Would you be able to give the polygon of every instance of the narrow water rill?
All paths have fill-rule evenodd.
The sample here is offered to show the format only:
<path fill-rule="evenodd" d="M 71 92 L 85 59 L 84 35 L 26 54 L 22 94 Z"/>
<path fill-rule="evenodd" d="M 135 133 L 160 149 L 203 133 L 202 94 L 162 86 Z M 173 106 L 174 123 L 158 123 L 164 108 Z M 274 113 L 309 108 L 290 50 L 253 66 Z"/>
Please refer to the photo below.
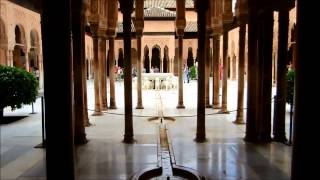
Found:
<path fill-rule="evenodd" d="M 171 120 L 175 120 L 172 118 L 164 117 L 163 113 L 163 109 L 161 97 L 160 92 L 158 92 L 158 97 L 156 104 L 157 112 L 158 116 L 153 117 L 148 120 L 157 120 L 158 126 L 158 139 L 157 143 L 158 149 L 157 155 L 158 159 L 158 163 L 157 167 L 145 169 L 141 170 L 134 175 L 131 179 L 133 180 L 156 179 L 178 179 L 199 180 L 205 180 L 206 178 L 200 175 L 196 170 L 189 168 L 177 165 L 175 159 L 173 151 L 172 143 L 170 139 L 169 131 L 167 125 L 165 121 L 166 119 Z"/>

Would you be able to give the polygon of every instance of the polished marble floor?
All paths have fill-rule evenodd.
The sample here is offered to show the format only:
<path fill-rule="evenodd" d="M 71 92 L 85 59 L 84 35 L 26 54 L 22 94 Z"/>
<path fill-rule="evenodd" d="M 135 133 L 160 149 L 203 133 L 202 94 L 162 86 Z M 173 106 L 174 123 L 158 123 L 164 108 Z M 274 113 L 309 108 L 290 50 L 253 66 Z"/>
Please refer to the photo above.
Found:
<path fill-rule="evenodd" d="M 236 81 L 229 81 L 228 100 L 228 109 L 232 112 L 228 114 L 217 114 L 218 110 L 207 109 L 206 124 L 207 142 L 198 144 L 193 141 L 196 131 L 196 111 L 197 87 L 196 82 L 184 83 L 184 102 L 186 109 L 176 109 L 177 101 L 177 90 L 164 90 L 159 92 L 151 90 L 143 90 L 143 104 L 146 109 L 133 111 L 134 116 L 133 120 L 136 143 L 129 145 L 121 142 L 124 134 L 123 101 L 123 82 L 116 82 L 116 94 L 118 110 L 107 110 L 103 116 L 89 116 L 92 126 L 86 128 L 87 136 L 89 140 L 88 144 L 76 148 L 77 180 L 106 180 L 129 179 L 134 173 L 144 168 L 157 166 L 157 121 L 148 122 L 148 117 L 157 115 L 156 101 L 161 97 L 164 115 L 174 117 L 176 121 L 166 121 L 169 128 L 170 138 L 172 142 L 176 164 L 197 170 L 208 179 L 222 180 L 251 179 L 258 179 L 274 180 L 289 179 L 291 160 L 291 147 L 280 143 L 260 144 L 252 144 L 244 142 L 245 125 L 236 125 L 232 123 L 235 117 L 237 90 Z M 45 179 L 45 150 L 33 147 L 41 143 L 41 102 L 39 98 L 34 106 L 36 114 L 30 114 L 32 111 L 31 106 L 26 106 L 11 113 L 10 109 L 5 109 L 5 116 L 14 116 L 19 115 L 28 117 L 18 121 L 0 126 L 0 145 L 1 159 L 0 180 L 40 180 Z M 93 108 L 93 83 L 88 80 L 88 102 L 90 115 Z M 133 104 L 136 105 L 136 91 L 133 90 Z M 289 117 L 289 106 L 287 112 L 287 120 Z M 287 122 L 287 133 L 289 127 Z"/>

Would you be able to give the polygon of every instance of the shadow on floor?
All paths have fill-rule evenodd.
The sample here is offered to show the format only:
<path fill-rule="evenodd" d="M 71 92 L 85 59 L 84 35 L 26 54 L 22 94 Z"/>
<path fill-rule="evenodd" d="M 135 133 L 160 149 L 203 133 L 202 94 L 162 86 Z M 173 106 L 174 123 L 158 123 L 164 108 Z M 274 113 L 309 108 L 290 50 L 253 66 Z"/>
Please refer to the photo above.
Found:
<path fill-rule="evenodd" d="M 21 120 L 29 116 L 5 116 L 1 118 L 0 121 L 0 125 L 3 124 L 9 124 L 15 122 L 19 120 Z"/>

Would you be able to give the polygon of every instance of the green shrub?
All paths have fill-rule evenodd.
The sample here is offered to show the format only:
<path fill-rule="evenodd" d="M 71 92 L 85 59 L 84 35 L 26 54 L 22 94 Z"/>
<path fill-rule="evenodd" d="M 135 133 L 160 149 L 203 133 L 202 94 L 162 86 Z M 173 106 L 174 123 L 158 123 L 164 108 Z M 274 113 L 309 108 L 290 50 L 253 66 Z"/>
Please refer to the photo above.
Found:
<path fill-rule="evenodd" d="M 195 66 L 191 66 L 193 67 L 190 67 L 190 77 L 192 80 L 197 79 L 197 70 Z"/>
<path fill-rule="evenodd" d="M 290 104 L 293 104 L 294 92 L 294 71 L 292 70 L 288 70 L 287 75 L 287 91 L 286 102 Z"/>
<path fill-rule="evenodd" d="M 0 111 L 4 108 L 8 106 L 13 110 L 17 108 L 21 108 L 22 104 L 30 104 L 35 101 L 38 94 L 38 89 L 39 83 L 35 76 L 31 73 L 30 73 L 23 69 L 14 67 L 4 66 L 0 66 Z M 3 115 L 1 111 L 0 113 L 0 117 Z"/>

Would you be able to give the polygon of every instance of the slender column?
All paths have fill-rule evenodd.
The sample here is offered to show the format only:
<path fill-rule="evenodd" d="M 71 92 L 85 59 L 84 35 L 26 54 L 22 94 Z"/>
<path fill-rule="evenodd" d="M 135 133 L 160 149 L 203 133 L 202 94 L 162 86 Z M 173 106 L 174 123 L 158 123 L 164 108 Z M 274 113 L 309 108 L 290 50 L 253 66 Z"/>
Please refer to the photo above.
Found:
<path fill-rule="evenodd" d="M 73 67 L 74 75 L 73 73 L 74 81 L 74 112 L 75 116 L 74 129 L 74 140 L 75 144 L 84 144 L 87 142 L 84 123 L 85 121 L 85 114 L 84 114 L 87 110 L 84 103 L 84 96 L 83 98 L 84 92 L 83 79 L 85 79 L 84 71 L 85 67 L 84 65 L 85 61 L 85 46 L 84 17 L 84 12 L 82 12 L 83 7 L 81 1 L 73 4 L 72 9 L 72 33 L 73 42 L 72 46 L 73 54 Z"/>
<path fill-rule="evenodd" d="M 225 30 L 223 36 L 223 74 L 222 91 L 222 102 L 221 113 L 229 113 L 227 109 L 227 99 L 228 93 L 227 95 L 228 87 L 227 85 L 228 81 L 228 54 L 227 56 L 228 50 L 228 31 Z"/>
<path fill-rule="evenodd" d="M 238 99 L 237 106 L 237 112 L 236 119 L 234 122 L 234 123 L 239 124 L 243 124 L 245 123 L 243 117 L 243 112 L 244 94 L 244 70 L 245 52 L 245 44 L 246 28 L 246 24 L 244 23 L 240 23 L 239 32 L 239 53 L 238 76 L 238 96 L 237 101 Z"/>
<path fill-rule="evenodd" d="M 137 95 L 138 99 L 137 100 L 137 104 L 136 109 L 142 109 L 144 108 L 142 104 L 142 84 L 141 80 L 142 82 L 141 65 L 142 67 L 141 60 L 141 36 L 139 36 L 141 35 L 137 36 L 137 52 L 138 50 L 137 55 L 138 56 L 137 63 L 137 74 L 138 72 L 137 76 L 138 80 L 137 78 Z"/>
<path fill-rule="evenodd" d="M 259 49 L 259 63 L 263 63 L 259 66 L 263 69 L 260 71 L 261 81 L 261 88 L 259 88 L 261 96 L 259 99 L 260 101 L 259 106 L 260 104 L 259 121 L 260 119 L 259 128 L 259 141 L 264 142 L 271 142 L 271 104 L 272 82 L 272 53 L 273 31 L 273 11 L 269 10 L 265 10 L 261 16 L 263 16 L 263 20 L 260 25 L 258 45 Z"/>
<path fill-rule="evenodd" d="M 115 87 L 114 72 L 115 74 L 114 67 L 115 60 L 114 47 L 114 36 L 110 36 L 109 39 L 109 72 L 110 90 L 110 109 L 114 109 L 118 108 L 116 106 L 115 91 Z"/>
<path fill-rule="evenodd" d="M 207 108 L 211 108 L 210 102 L 209 98 L 210 98 L 209 90 L 210 68 L 210 38 L 208 34 L 210 33 L 206 32 L 205 45 L 205 107 Z"/>
<path fill-rule="evenodd" d="M 288 8 L 284 8 L 286 9 L 281 9 L 279 12 L 279 28 L 278 45 L 278 49 L 277 72 L 277 83 L 276 94 L 274 109 L 274 117 L 273 130 L 274 140 L 280 142 L 284 142 L 286 141 L 285 130 L 285 121 L 286 99 L 286 85 L 287 87 L 286 78 L 287 69 L 286 71 L 287 58 L 288 36 L 289 17 L 289 13 Z"/>
<path fill-rule="evenodd" d="M 205 84 L 205 47 L 206 19 L 206 12 L 208 8 L 208 0 L 196 0 L 195 2 L 195 6 L 198 16 L 197 27 L 198 25 L 198 53 L 199 51 L 198 58 L 198 90 L 197 111 L 197 131 L 195 141 L 200 142 L 205 142 L 206 140 L 205 118 L 205 88 L 204 90 Z"/>
<path fill-rule="evenodd" d="M 25 55 L 25 63 L 26 61 L 25 67 L 26 71 L 30 72 L 30 65 L 29 58 L 29 54 L 28 50 L 26 50 Z"/>
<path fill-rule="evenodd" d="M 98 49 L 99 39 L 97 35 L 98 34 L 93 34 L 93 42 L 94 66 L 94 88 L 95 104 L 94 113 L 91 115 L 98 116 L 96 115 L 100 115 L 104 114 L 101 112 L 101 102 L 99 78 L 99 66 Z"/>
<path fill-rule="evenodd" d="M 101 106 L 103 110 L 107 110 L 108 107 L 107 102 L 107 94 L 106 77 L 106 38 L 103 36 L 100 37 L 99 46 L 99 63 L 100 81 L 100 86 L 101 102 Z"/>
<path fill-rule="evenodd" d="M 255 9 L 254 10 L 255 4 L 251 3 L 249 3 L 249 10 L 248 37 L 248 62 L 247 85 L 247 103 L 246 128 L 245 141 L 250 142 L 256 142 L 257 138 L 257 131 L 256 127 L 257 125 L 256 121 L 257 117 L 257 112 L 258 108 L 257 97 L 257 61 L 258 63 L 257 54 L 257 26 L 256 15 L 257 13 Z"/>
<path fill-rule="evenodd" d="M 83 89 L 84 89 L 83 93 L 84 109 L 85 107 L 84 116 L 84 125 L 87 127 L 91 125 L 90 121 L 89 123 L 88 110 L 88 104 L 87 99 L 88 101 L 87 94 L 87 80 L 85 76 L 84 77 L 82 80 L 83 82 Z M 87 71 L 85 67 L 83 70 L 84 71 L 84 75 L 86 75 Z"/>
<path fill-rule="evenodd" d="M 123 31 L 124 49 L 124 83 L 125 111 L 125 131 L 124 140 L 122 140 L 126 143 L 133 143 L 134 141 L 133 127 L 132 116 L 132 75 L 131 71 L 132 67 L 131 62 L 131 14 L 133 10 L 133 1 L 131 0 L 120 0 L 120 7 L 121 11 L 123 14 L 123 27 L 124 33 Z"/>
<path fill-rule="evenodd" d="M 181 35 L 178 35 L 178 57 L 179 55 L 178 64 L 178 69 L 179 85 L 178 99 L 178 103 L 177 107 L 178 109 L 185 108 L 183 100 L 183 35 L 179 34 Z"/>
<path fill-rule="evenodd" d="M 178 99 L 178 103 L 177 107 L 178 109 L 183 108 L 185 108 L 183 100 L 183 67 L 183 42 L 184 30 L 186 26 L 185 11 L 185 0 L 177 0 L 176 3 L 176 9 L 177 7 L 176 16 L 176 34 L 178 38 L 178 70 L 179 84 Z"/>
<path fill-rule="evenodd" d="M 71 32 L 70 34 L 71 26 L 71 4 L 70 0 L 58 2 L 52 1 L 43 1 L 42 4 L 41 25 L 43 41 L 42 39 L 43 46 L 44 68 L 45 73 L 44 76 L 45 114 L 46 124 L 45 122 L 46 136 L 46 175 L 48 180 L 66 179 L 71 180 L 75 180 L 75 166 L 73 134 L 73 84 L 72 69 Z M 55 67 L 59 66 L 59 73 Z M 59 110 L 57 110 L 57 103 L 59 106 Z M 59 13 L 57 13 L 57 9 L 59 9 Z"/>
<path fill-rule="evenodd" d="M 310 100 L 319 100 L 319 88 L 310 80 L 314 78 L 318 68 L 315 64 L 310 62 L 314 57 L 314 45 L 310 43 L 310 39 L 313 38 L 313 33 L 309 33 L 317 30 L 314 29 L 314 23 L 311 21 L 307 22 L 304 20 L 313 18 L 315 17 L 309 12 L 318 7 L 311 8 L 309 1 L 297 0 L 297 44 L 296 48 L 297 54 L 295 68 L 294 113 L 293 136 L 292 159 L 291 180 L 310 179 L 314 179 L 319 167 L 309 162 L 316 161 L 318 158 L 314 156 L 319 150 L 311 144 L 317 141 L 317 135 L 319 130 L 317 125 L 316 125 L 319 120 L 315 116 L 319 110 L 318 107 L 310 104 Z"/>
<path fill-rule="evenodd" d="M 219 65 L 220 47 L 220 35 L 214 35 L 213 40 L 213 51 L 214 49 L 213 56 L 213 108 L 216 109 L 221 108 L 220 103 L 219 93 L 220 85 L 219 69 Z"/>

